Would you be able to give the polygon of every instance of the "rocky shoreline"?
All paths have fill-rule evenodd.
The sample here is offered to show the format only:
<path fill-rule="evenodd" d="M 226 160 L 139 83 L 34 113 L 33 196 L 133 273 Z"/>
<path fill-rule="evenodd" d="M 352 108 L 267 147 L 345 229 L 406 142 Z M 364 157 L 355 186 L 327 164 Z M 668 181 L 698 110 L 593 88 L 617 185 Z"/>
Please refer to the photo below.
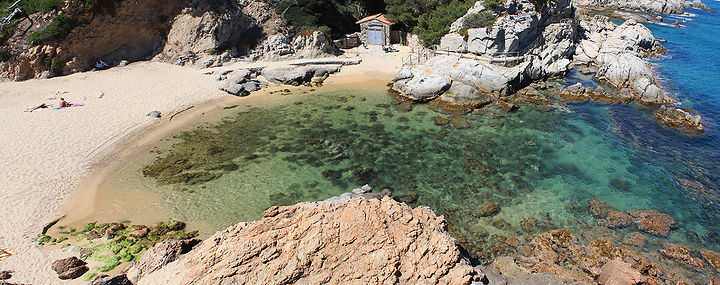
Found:
<path fill-rule="evenodd" d="M 652 106 L 666 106 L 655 113 L 658 120 L 668 126 L 690 132 L 703 132 L 702 119 L 691 111 L 671 112 L 676 101 L 661 88 L 650 63 L 646 60 L 664 54 L 664 48 L 648 28 L 631 18 L 620 25 L 613 23 L 608 17 L 599 15 L 591 16 L 583 10 L 576 10 L 573 2 L 557 1 L 539 11 L 527 0 L 506 1 L 505 6 L 492 11 L 500 16 L 494 23 L 486 28 L 470 28 L 450 33 L 444 36 L 438 49 L 442 51 L 421 64 L 406 66 L 398 73 L 391 83 L 391 88 L 411 100 L 445 105 L 454 104 L 471 111 L 493 102 L 507 110 L 506 104 L 533 103 L 537 104 L 576 103 L 592 101 L 607 104 L 635 102 Z M 586 88 L 581 85 L 564 86 L 547 84 L 547 80 L 563 76 L 573 69 L 579 69 L 609 87 Z M 477 3 L 465 16 L 489 10 Z"/>
<path fill-rule="evenodd" d="M 624 213 L 616 211 L 600 200 L 591 199 L 587 208 L 598 220 L 598 228 L 585 233 L 574 233 L 567 229 L 550 230 L 526 239 L 508 238 L 504 243 L 513 249 L 510 253 L 497 258 L 487 265 L 473 264 L 455 244 L 443 217 L 438 217 L 427 207 L 412 208 L 395 200 L 387 190 L 372 194 L 370 187 L 365 186 L 351 192 L 319 202 L 300 203 L 292 206 L 275 206 L 264 212 L 262 220 L 234 225 L 199 243 L 188 240 L 167 240 L 152 247 L 135 263 L 118 276 L 97 275 L 90 284 L 177 284 L 230 282 L 251 283 L 314 283 L 337 284 L 348 282 L 379 283 L 387 281 L 406 284 L 428 283 L 437 284 L 684 284 L 694 283 L 683 272 L 702 273 L 710 284 L 718 284 L 720 280 L 711 276 L 720 272 L 720 255 L 714 251 L 693 249 L 681 245 L 657 241 L 661 248 L 654 252 L 648 249 L 649 238 L 639 232 L 632 232 L 623 239 L 608 238 L 608 228 L 626 227 L 634 223 L 640 231 L 663 238 L 675 226 L 672 218 L 656 211 L 635 210 Z M 492 215 L 500 209 L 487 204 L 487 214 Z M 599 237 L 591 232 L 601 233 Z"/>

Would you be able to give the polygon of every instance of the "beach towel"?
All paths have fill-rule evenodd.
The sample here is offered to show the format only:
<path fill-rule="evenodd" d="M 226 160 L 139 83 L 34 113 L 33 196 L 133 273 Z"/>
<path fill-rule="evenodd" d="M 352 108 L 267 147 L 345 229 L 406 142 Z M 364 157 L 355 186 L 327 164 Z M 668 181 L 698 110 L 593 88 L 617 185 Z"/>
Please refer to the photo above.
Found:
<path fill-rule="evenodd" d="M 9 251 L 2 249 L 0 249 L 0 260 L 4 259 L 12 255 Z"/>
<path fill-rule="evenodd" d="M 72 104 L 71 106 L 67 107 L 57 107 L 51 109 L 57 110 L 64 109 L 72 107 L 81 107 L 85 105 L 82 103 L 78 103 L 76 104 Z"/>

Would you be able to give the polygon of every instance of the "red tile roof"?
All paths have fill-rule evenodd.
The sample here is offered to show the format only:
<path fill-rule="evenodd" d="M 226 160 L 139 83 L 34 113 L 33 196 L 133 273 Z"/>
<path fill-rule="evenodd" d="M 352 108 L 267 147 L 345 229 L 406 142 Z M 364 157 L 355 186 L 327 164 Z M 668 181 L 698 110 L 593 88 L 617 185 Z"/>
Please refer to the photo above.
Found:
<path fill-rule="evenodd" d="M 393 25 L 394 23 L 387 19 L 383 13 L 379 13 L 371 16 L 366 17 L 357 21 L 356 24 L 359 24 L 368 21 L 373 20 L 377 20 L 386 23 L 390 25 Z"/>

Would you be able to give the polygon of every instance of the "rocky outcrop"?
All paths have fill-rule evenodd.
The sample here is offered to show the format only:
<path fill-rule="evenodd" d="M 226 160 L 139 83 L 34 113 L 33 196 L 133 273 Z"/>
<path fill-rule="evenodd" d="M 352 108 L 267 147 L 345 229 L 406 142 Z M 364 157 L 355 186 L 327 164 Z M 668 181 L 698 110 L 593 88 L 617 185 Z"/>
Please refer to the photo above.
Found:
<path fill-rule="evenodd" d="M 720 273 L 720 254 L 710 250 L 703 249 L 702 251 L 701 249 L 701 255 L 706 262 L 711 266 L 719 273 Z"/>
<path fill-rule="evenodd" d="M 196 245 L 200 242 L 200 240 L 196 240 L 168 240 L 160 243 L 147 250 L 143 255 L 143 257 L 126 271 L 126 279 L 135 284 L 143 277 L 178 259 L 183 254 L 187 253 Z"/>
<path fill-rule="evenodd" d="M 313 32 L 303 33 L 294 36 L 287 34 L 276 34 L 269 37 L 256 49 L 256 57 L 269 61 L 273 61 L 293 59 L 327 57 L 328 56 L 340 55 L 340 51 L 335 47 L 334 43 L 330 40 L 329 36 L 322 32 L 318 31 L 311 31 Z"/>
<path fill-rule="evenodd" d="M 423 65 L 403 67 L 392 82 L 392 88 L 404 96 L 416 101 L 429 101 L 438 98 L 445 103 L 457 104 L 469 110 L 486 104 L 489 98 L 501 105 L 509 99 L 503 97 L 513 94 L 537 80 L 564 73 L 569 69 L 574 50 L 575 26 L 571 19 L 574 10 L 568 1 L 554 1 L 545 7 L 542 13 L 538 13 L 531 2 L 524 0 L 505 1 L 498 13 L 502 15 L 491 25 L 486 28 L 474 28 L 466 30 L 466 35 L 457 32 L 448 34 L 441 39 L 440 49 L 452 53 L 448 55 L 439 55 L 429 59 Z M 475 4 L 466 15 L 476 13 L 485 9 L 482 4 Z M 453 24 L 453 29 L 462 24 L 462 17 Z M 453 53 L 466 54 L 461 56 Z"/>
<path fill-rule="evenodd" d="M 632 96 L 627 89 L 622 89 L 612 93 L 610 93 L 603 88 L 599 86 L 595 88 L 585 87 L 580 82 L 567 87 L 560 92 L 559 92 L 557 96 L 565 101 L 578 103 L 587 102 L 591 100 L 602 103 L 624 103 L 632 100 Z"/>
<path fill-rule="evenodd" d="M 216 66 L 228 61 L 235 56 L 246 55 L 249 48 L 262 38 L 262 32 L 273 34 L 280 23 L 279 18 L 270 4 L 260 1 L 243 0 L 238 2 L 224 1 L 217 1 L 213 3 L 199 0 L 196 6 L 183 9 L 181 13 L 174 18 L 172 26 L 167 35 L 167 40 L 161 52 L 156 58 L 160 60 L 166 60 L 183 65 L 189 64 L 204 67 Z"/>
<path fill-rule="evenodd" d="M 595 76 L 599 80 L 605 81 L 617 89 L 627 88 L 632 94 L 632 100 L 647 104 L 667 104 L 675 101 L 657 86 L 657 80 L 648 63 L 641 58 L 652 55 L 661 48 L 648 28 L 633 20 L 629 20 L 618 26 L 602 16 L 596 16 L 588 21 L 580 20 L 580 27 L 582 37 L 575 51 L 574 60 L 579 64 L 593 65 L 599 68 Z"/>
<path fill-rule="evenodd" d="M 264 219 L 254 222 L 237 224 L 217 233 L 177 260 L 142 278 L 137 284 L 189 284 L 247 283 L 270 284 L 288 283 L 329 284 L 359 283 L 452 284 L 468 284 L 482 277 L 457 250 L 453 240 L 445 230 L 445 221 L 426 207 L 411 208 L 387 198 L 381 200 L 360 198 L 321 203 L 305 203 L 284 207 L 273 207 L 264 212 Z"/>
<path fill-rule="evenodd" d="M 155 0 L 121 0 L 100 3 L 90 11 L 76 1 L 67 1 L 63 9 L 45 14 L 31 16 L 37 24 L 24 33 L 20 30 L 4 45 L 0 42 L 0 52 L 11 55 L 8 60 L 0 63 L 0 76 L 16 80 L 51 77 L 99 68 L 105 68 L 127 64 L 128 62 L 151 59 L 202 68 L 220 66 L 241 57 L 273 60 L 322 57 L 340 54 L 326 34 L 318 31 L 295 35 L 286 33 L 284 21 L 275 12 L 275 3 L 271 1 L 247 0 L 183 0 L 170 2 Z M 40 46 L 27 42 L 27 35 L 40 31 L 59 13 L 65 14 L 77 24 L 66 37 L 55 39 Z"/>
<path fill-rule="evenodd" d="M 330 75 L 339 72 L 343 66 L 339 65 L 315 65 L 301 66 L 290 65 L 286 66 L 280 66 L 264 68 L 261 73 L 268 81 L 292 85 L 299 85 L 310 82 L 317 83 L 321 83 Z"/>
<path fill-rule="evenodd" d="M 654 114 L 655 118 L 662 123 L 668 126 L 679 129 L 689 132 L 700 132 L 704 131 L 704 127 L 701 122 L 701 116 L 692 114 L 691 111 L 687 111 L 677 108 L 670 106 L 661 106 Z"/>
<path fill-rule="evenodd" d="M 664 14 L 681 14 L 685 12 L 683 8 L 687 7 L 700 8 L 705 6 L 698 0 L 692 2 L 683 0 L 574 0 L 575 4 L 581 7 L 596 10 L 615 9 L 629 11 Z"/>

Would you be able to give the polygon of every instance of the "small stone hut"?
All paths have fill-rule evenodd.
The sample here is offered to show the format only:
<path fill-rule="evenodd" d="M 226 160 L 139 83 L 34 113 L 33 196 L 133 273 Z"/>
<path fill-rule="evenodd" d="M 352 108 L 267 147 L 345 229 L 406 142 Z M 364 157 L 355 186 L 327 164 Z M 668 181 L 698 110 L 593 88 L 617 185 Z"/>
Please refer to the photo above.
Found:
<path fill-rule="evenodd" d="M 371 45 L 388 45 L 392 42 L 390 38 L 391 32 L 391 27 L 394 23 L 390 21 L 381 13 L 366 17 L 356 22 L 356 23 L 360 25 L 361 31 L 361 41 L 366 44 Z"/>

